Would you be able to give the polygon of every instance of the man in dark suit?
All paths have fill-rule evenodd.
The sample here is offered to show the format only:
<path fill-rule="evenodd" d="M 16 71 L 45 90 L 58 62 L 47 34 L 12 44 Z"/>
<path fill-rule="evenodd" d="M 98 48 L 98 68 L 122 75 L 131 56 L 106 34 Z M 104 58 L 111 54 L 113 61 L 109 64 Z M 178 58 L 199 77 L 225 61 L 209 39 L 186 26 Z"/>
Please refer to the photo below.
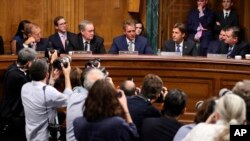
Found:
<path fill-rule="evenodd" d="M 232 0 L 222 0 L 222 4 L 223 10 L 221 12 L 217 13 L 216 18 L 215 30 L 217 34 L 218 35 L 221 29 L 224 28 L 234 26 L 238 26 L 239 28 L 239 20 L 237 15 L 235 11 L 233 10 L 232 9 L 233 4 Z"/>
<path fill-rule="evenodd" d="M 57 32 L 52 35 L 49 37 L 49 41 L 53 48 L 57 50 L 61 53 L 68 53 L 68 51 L 77 50 L 78 43 L 77 42 L 77 38 L 76 34 L 75 34 L 71 32 L 67 31 L 67 24 L 65 18 L 61 16 L 59 16 L 54 19 L 54 25 Z"/>
<path fill-rule="evenodd" d="M 30 23 L 25 29 L 25 31 L 24 31 L 27 36 L 28 37 L 23 40 L 23 41 L 19 43 L 18 41 L 17 46 L 17 48 L 16 49 L 18 53 L 21 49 L 26 48 L 32 48 L 36 51 L 46 51 L 47 48 L 50 47 L 49 42 L 47 38 L 42 38 L 41 32 L 41 28 L 38 25 L 34 23 Z"/>
<path fill-rule="evenodd" d="M 188 56 L 197 56 L 198 53 L 196 45 L 192 40 L 187 40 L 185 39 L 186 33 L 186 28 L 185 24 L 181 23 L 176 23 L 173 28 L 172 35 L 172 40 L 169 40 L 164 43 L 164 45 L 162 49 L 162 51 L 173 52 L 180 52 L 183 56 L 187 55 Z"/>
<path fill-rule="evenodd" d="M 150 45 L 148 39 L 142 36 L 137 36 L 135 32 L 135 24 L 134 20 L 126 20 L 123 25 L 124 35 L 119 36 L 114 38 L 113 41 L 112 45 L 109 51 L 110 54 L 118 54 L 120 50 L 121 51 L 138 51 L 139 54 L 153 54 L 153 51 Z"/>
<path fill-rule="evenodd" d="M 221 29 L 221 30 L 218 38 L 209 42 L 209 44 L 208 48 L 207 53 L 218 54 L 218 53 L 220 49 L 220 45 L 221 47 L 224 43 L 225 45 L 226 32 L 226 28 L 225 28 Z"/>
<path fill-rule="evenodd" d="M 243 59 L 244 57 L 245 59 L 245 54 L 249 54 L 250 49 L 249 44 L 248 44 L 243 41 L 241 41 L 240 36 L 240 29 L 237 27 L 234 26 L 232 27 L 227 28 L 226 32 L 226 36 L 225 41 L 226 44 L 223 44 L 220 48 L 219 53 L 222 54 L 227 54 L 228 59 L 229 58 L 233 58 L 237 55 L 241 55 Z"/>
<path fill-rule="evenodd" d="M 102 37 L 95 35 L 95 31 L 94 26 L 92 22 L 87 20 L 86 20 L 79 22 L 79 29 L 80 33 L 78 35 L 78 50 L 91 51 L 92 51 L 93 54 L 105 54 L 106 52 L 105 48 L 104 47 L 104 39 Z"/>
<path fill-rule="evenodd" d="M 188 16 L 187 22 L 187 26 L 189 37 L 189 39 L 191 39 L 197 42 L 199 53 L 200 56 L 206 56 L 207 52 L 208 44 L 212 37 L 213 36 L 212 31 L 214 24 L 215 20 L 215 16 L 214 12 L 207 7 L 208 0 L 197 0 L 197 4 L 198 8 L 191 11 L 190 12 Z"/>

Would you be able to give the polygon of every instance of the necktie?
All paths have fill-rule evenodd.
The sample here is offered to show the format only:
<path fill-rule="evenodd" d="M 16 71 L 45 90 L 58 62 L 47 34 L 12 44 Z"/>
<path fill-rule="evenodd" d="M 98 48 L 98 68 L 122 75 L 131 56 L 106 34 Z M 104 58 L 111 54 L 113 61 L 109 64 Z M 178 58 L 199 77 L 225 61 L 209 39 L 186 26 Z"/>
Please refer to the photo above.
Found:
<path fill-rule="evenodd" d="M 65 49 L 66 37 L 65 35 L 62 35 L 61 38 L 64 49 Z"/>
<path fill-rule="evenodd" d="M 128 50 L 131 51 L 133 51 L 133 43 L 134 42 L 130 41 L 128 46 Z"/>
<path fill-rule="evenodd" d="M 231 53 L 233 49 L 233 47 L 229 47 L 228 49 L 227 58 L 230 58 Z"/>
<path fill-rule="evenodd" d="M 180 44 L 176 44 L 176 52 L 180 52 Z"/>
<path fill-rule="evenodd" d="M 88 43 L 87 40 L 84 44 L 84 51 L 87 51 L 88 47 Z"/>
<path fill-rule="evenodd" d="M 225 17 L 223 18 L 227 19 L 229 17 L 229 13 L 227 11 L 225 14 Z"/>

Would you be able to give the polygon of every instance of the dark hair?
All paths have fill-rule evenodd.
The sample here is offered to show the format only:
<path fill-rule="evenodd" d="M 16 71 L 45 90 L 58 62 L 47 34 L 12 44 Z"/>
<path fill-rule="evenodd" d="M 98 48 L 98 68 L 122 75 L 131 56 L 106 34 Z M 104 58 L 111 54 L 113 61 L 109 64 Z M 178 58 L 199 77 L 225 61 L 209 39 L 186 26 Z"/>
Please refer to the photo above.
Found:
<path fill-rule="evenodd" d="M 17 31 L 15 35 L 18 36 L 22 37 L 20 38 L 23 39 L 24 38 L 23 34 L 25 29 L 25 24 L 31 23 L 31 22 L 27 20 L 23 20 L 19 23 Z"/>
<path fill-rule="evenodd" d="M 159 76 L 153 74 L 149 74 L 145 76 L 143 82 L 141 92 L 142 96 L 143 94 L 146 98 L 153 99 L 151 98 L 156 98 L 157 94 L 160 94 L 161 91 L 163 86 L 163 82 Z"/>
<path fill-rule="evenodd" d="M 134 20 L 135 22 L 135 26 L 137 24 L 141 24 L 142 26 L 142 30 L 140 35 L 146 36 L 145 35 L 145 28 L 141 20 Z"/>
<path fill-rule="evenodd" d="M 21 49 L 18 53 L 17 62 L 20 66 L 21 64 L 21 67 L 28 63 L 29 61 L 33 61 L 36 57 L 36 53 L 33 49 L 29 48 L 25 48 Z"/>
<path fill-rule="evenodd" d="M 163 112 L 164 114 L 172 117 L 176 117 L 183 113 L 183 111 L 186 106 L 187 100 L 187 96 L 182 90 L 176 89 L 173 89 L 169 90 L 167 95 L 166 96 L 164 101 Z"/>
<path fill-rule="evenodd" d="M 46 76 L 48 72 L 49 67 L 48 66 L 47 61 L 44 59 L 37 59 L 33 61 L 31 66 L 29 70 L 30 71 L 30 75 L 32 80 L 37 81 L 43 80 Z"/>
<path fill-rule="evenodd" d="M 73 88 L 77 86 L 82 86 L 83 85 L 82 81 L 83 82 L 82 78 L 82 74 L 83 72 L 80 68 L 76 67 L 72 67 L 70 74 L 70 79 L 72 87 Z"/>
<path fill-rule="evenodd" d="M 232 27 L 228 27 L 227 30 L 228 31 L 232 31 L 232 37 L 238 37 L 238 40 L 240 40 L 241 34 L 240 28 L 236 26 L 230 26 Z"/>
<path fill-rule="evenodd" d="M 132 86 L 127 84 L 130 83 L 128 82 L 134 83 L 134 82 L 130 80 L 126 80 L 122 82 L 120 86 L 120 89 L 123 90 L 126 96 L 130 96 L 135 95 L 136 90 L 136 86 L 134 85 Z"/>
<path fill-rule="evenodd" d="M 105 118 L 109 117 L 118 116 L 124 117 L 124 111 L 119 102 L 116 96 L 116 90 L 112 84 L 106 79 L 100 79 L 96 81 L 89 91 L 89 93 L 85 103 L 84 117 L 86 117 L 87 121 L 96 121 Z"/>
<path fill-rule="evenodd" d="M 58 26 L 58 21 L 62 19 L 64 19 L 64 17 L 62 16 L 57 16 L 54 20 L 54 25 L 57 26 Z"/>
<path fill-rule="evenodd" d="M 178 28 L 181 32 L 182 33 L 187 34 L 187 29 L 185 24 L 183 23 L 176 23 L 173 28 Z"/>
<path fill-rule="evenodd" d="M 216 98 L 214 97 L 207 99 L 200 105 L 202 106 L 199 106 L 198 110 L 194 118 L 194 122 L 196 123 L 205 122 L 207 119 L 214 111 L 216 103 L 215 102 Z"/>

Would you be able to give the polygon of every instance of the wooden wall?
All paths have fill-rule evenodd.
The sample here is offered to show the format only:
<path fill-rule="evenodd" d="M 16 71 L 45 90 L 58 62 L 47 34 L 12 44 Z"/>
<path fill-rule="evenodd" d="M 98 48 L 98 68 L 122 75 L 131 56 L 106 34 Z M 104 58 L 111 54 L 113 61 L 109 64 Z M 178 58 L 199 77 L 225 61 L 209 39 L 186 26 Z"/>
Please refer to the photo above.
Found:
<path fill-rule="evenodd" d="M 88 19 L 93 21 L 95 25 L 97 34 L 101 35 L 105 40 L 105 46 L 108 51 L 112 42 L 113 37 L 122 34 L 122 20 L 130 18 L 138 18 L 142 20 L 145 26 L 146 24 L 146 0 L 139 0 L 140 6 L 138 12 L 128 12 L 131 7 L 135 8 L 134 6 L 138 5 L 138 0 L 34 0 L 1 0 L 0 3 L 1 6 L 0 11 L 0 35 L 3 36 L 6 54 L 10 53 L 9 42 L 16 31 L 20 20 L 27 19 L 40 25 L 42 29 L 44 37 L 47 37 L 54 32 L 53 20 L 55 16 L 61 15 L 65 17 L 67 21 L 69 31 L 77 33 L 78 29 L 77 27 L 79 22 L 84 19 Z M 196 7 L 196 0 L 160 0 L 159 13 L 160 17 L 159 34 L 159 46 L 161 46 L 163 41 L 171 38 L 172 28 L 176 22 L 185 22 L 186 20 L 187 14 L 190 9 Z M 241 25 L 245 31 L 245 36 L 248 41 L 250 38 L 250 15 L 248 5 L 250 5 L 250 0 L 234 0 L 234 6 L 239 15 Z M 220 1 L 209 0 L 209 6 L 214 10 L 220 10 L 221 6 Z"/>
<path fill-rule="evenodd" d="M 54 33 L 54 29 L 53 20 L 56 16 L 61 15 L 65 17 L 67 21 L 69 31 L 77 33 L 78 31 L 78 24 L 81 20 L 85 19 L 92 20 L 94 23 L 96 28 L 96 32 L 100 35 L 104 37 L 105 41 L 105 46 L 108 50 L 112 42 L 113 37 L 122 34 L 122 20 L 133 17 L 143 19 L 145 22 L 145 7 L 143 10 L 146 0 L 141 0 L 139 9 L 139 13 L 128 13 L 128 4 L 134 4 L 132 0 L 34 0 L 1 0 L 0 3 L 1 6 L 0 11 L 0 35 L 3 36 L 4 42 L 5 52 L 6 54 L 10 53 L 9 42 L 16 31 L 19 23 L 21 20 L 26 19 L 36 23 L 42 28 L 43 36 L 47 37 L 53 33 Z"/>

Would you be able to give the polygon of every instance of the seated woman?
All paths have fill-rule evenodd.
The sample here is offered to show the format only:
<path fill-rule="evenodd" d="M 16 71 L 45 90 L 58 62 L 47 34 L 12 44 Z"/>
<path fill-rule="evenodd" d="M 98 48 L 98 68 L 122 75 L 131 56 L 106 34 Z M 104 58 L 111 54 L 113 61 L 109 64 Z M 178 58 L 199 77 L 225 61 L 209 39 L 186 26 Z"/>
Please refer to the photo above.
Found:
<path fill-rule="evenodd" d="M 10 46 L 11 54 L 14 54 L 12 55 L 16 54 L 16 43 L 18 42 L 22 42 L 23 39 L 27 37 L 27 35 L 25 35 L 24 30 L 27 24 L 31 23 L 30 21 L 26 20 L 22 20 L 19 24 L 16 33 L 10 42 Z"/>
<path fill-rule="evenodd" d="M 127 105 L 127 101 L 124 92 L 120 90 L 117 91 L 112 83 L 107 79 L 101 79 L 97 80 L 89 91 L 89 93 L 85 103 L 85 109 L 82 117 L 76 118 L 73 123 L 75 136 L 78 141 L 100 141 L 98 140 L 107 141 L 119 141 L 121 140 L 126 141 L 130 141 L 135 140 L 138 136 L 137 130 L 135 125 L 132 121 Z"/>

